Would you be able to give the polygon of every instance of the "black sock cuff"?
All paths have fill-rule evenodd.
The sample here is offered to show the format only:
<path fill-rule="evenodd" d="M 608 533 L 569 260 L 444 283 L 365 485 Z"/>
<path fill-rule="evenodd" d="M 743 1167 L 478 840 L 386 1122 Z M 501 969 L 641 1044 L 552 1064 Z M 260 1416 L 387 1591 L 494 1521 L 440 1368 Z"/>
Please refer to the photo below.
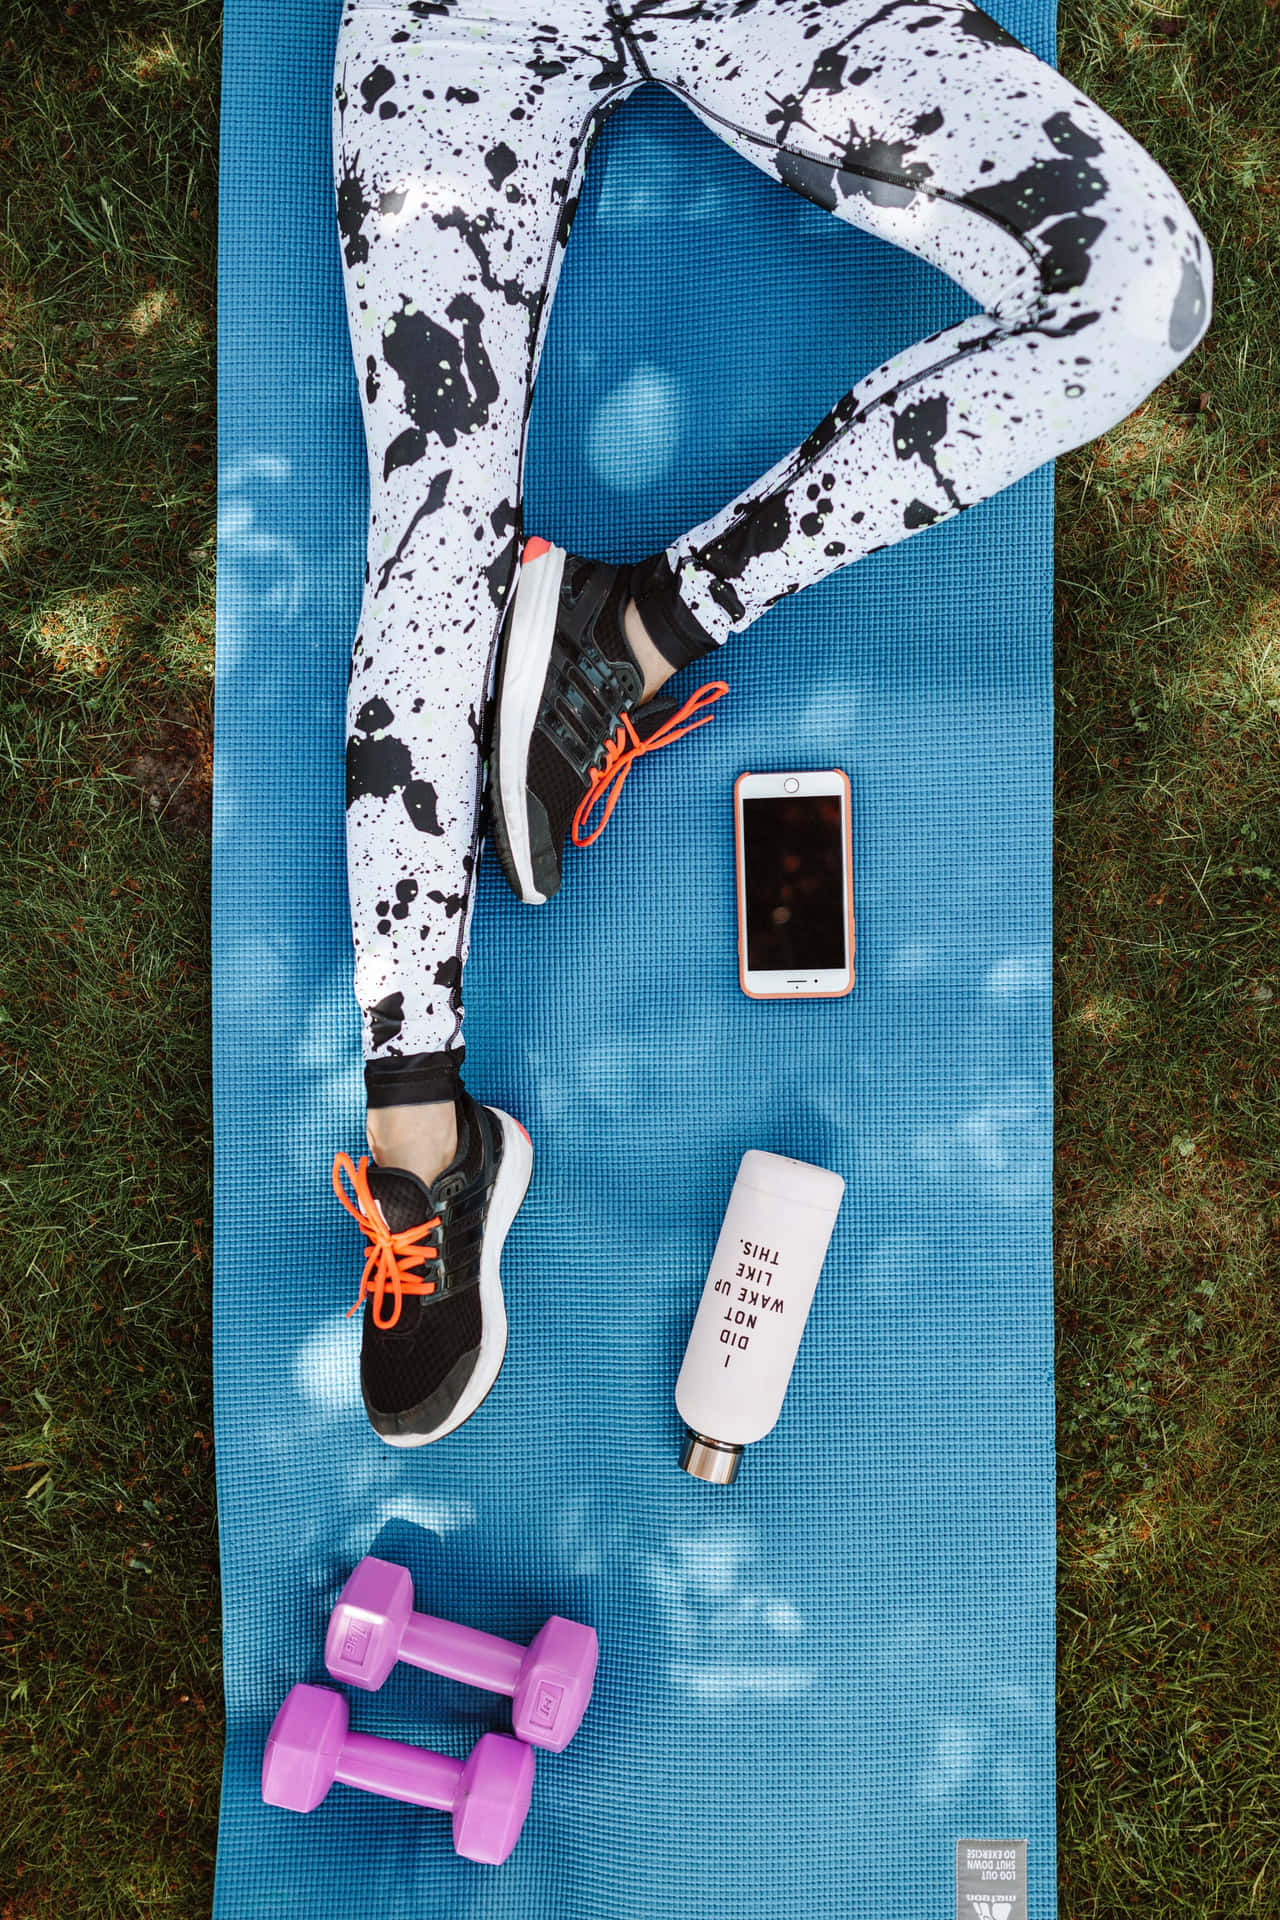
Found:
<path fill-rule="evenodd" d="M 371 1108 L 456 1101 L 461 1087 L 460 1072 L 466 1048 L 439 1052 L 387 1057 L 365 1063 L 364 1071 L 367 1105 Z"/>
<path fill-rule="evenodd" d="M 672 568 L 664 551 L 634 566 L 631 571 L 630 592 L 647 633 L 662 656 L 677 670 L 718 649 L 718 645 L 679 598 Z"/>

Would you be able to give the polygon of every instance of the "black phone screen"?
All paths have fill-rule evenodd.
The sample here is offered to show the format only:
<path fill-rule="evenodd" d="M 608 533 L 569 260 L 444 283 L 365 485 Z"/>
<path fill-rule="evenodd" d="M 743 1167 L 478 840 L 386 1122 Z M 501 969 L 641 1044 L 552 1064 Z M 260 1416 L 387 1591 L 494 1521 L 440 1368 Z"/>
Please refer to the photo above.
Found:
<path fill-rule="evenodd" d="M 844 912 L 846 885 L 840 798 L 837 794 L 743 799 L 742 826 L 748 970 L 755 971 L 789 971 L 843 968 L 846 964 Z"/>

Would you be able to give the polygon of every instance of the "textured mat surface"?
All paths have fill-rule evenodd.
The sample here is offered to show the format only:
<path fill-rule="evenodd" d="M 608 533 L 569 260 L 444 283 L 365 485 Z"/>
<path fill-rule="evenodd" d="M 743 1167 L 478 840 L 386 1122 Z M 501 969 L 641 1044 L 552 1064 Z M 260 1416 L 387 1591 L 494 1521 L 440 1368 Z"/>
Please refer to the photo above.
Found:
<path fill-rule="evenodd" d="M 216 1903 L 219 1919 L 777 1920 L 818 1914 L 951 1920 L 956 1839 L 1027 1837 L 1032 1920 L 1054 1907 L 1050 1165 L 1051 471 L 782 605 L 734 646 L 715 725 L 638 770 L 608 834 L 536 915 L 482 872 L 468 979 L 469 1084 L 525 1121 L 535 1141 L 535 1180 L 504 1259 L 512 1338 L 501 1382 L 478 1416 L 445 1444 L 404 1456 L 376 1442 L 358 1404 L 357 1248 L 328 1185 L 333 1151 L 361 1146 L 361 1088 L 342 867 L 343 697 L 363 561 L 364 467 L 329 205 L 327 93 L 338 9 L 328 0 L 230 0 L 226 16 L 220 338 L 221 514 L 216 792 L 217 1420 L 228 1726 Z M 841 226 L 748 168 L 657 89 L 645 87 L 605 125 L 590 166 L 534 407 L 526 526 L 582 552 L 639 556 L 703 516 L 792 444 L 862 371 L 971 306 L 933 270 Z M 341 1788 L 308 1818 L 263 1807 L 257 1773 L 271 1715 L 293 1680 L 323 1680 L 323 1621 L 347 1570 L 370 1548 L 413 1566 L 420 1607 L 523 1638 L 553 1609 L 595 1622 L 604 1651 L 595 1704 L 570 1750 L 541 1760 L 526 1838 L 501 1870 L 456 1860 L 445 1820 Z M 751 1144 L 842 1172 L 849 1189 L 782 1420 L 727 1492 L 681 1476 L 672 1384 L 735 1167 Z M 738 770 L 788 764 L 843 766 L 854 791 L 859 984 L 848 1000 L 802 1006 L 749 1003 L 735 984 L 731 796 Z M 401 1672 L 379 1696 L 352 1695 L 355 1727 L 464 1753 L 503 1703 L 422 1674 Z M 1019 38 L 1051 58 L 1053 19 L 1043 0 L 1004 0 L 992 9 Z"/>

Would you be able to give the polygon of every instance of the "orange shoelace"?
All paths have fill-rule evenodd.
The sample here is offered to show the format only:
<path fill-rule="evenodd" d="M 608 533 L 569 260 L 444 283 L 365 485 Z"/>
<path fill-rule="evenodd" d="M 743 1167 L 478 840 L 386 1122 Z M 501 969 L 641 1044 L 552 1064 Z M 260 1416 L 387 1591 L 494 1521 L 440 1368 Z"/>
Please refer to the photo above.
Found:
<path fill-rule="evenodd" d="M 346 1152 L 336 1154 L 332 1172 L 334 1192 L 372 1244 L 368 1248 L 359 1297 L 345 1317 L 357 1312 L 368 1295 L 372 1297 L 373 1323 L 381 1331 L 388 1331 L 398 1323 L 404 1295 L 432 1295 L 437 1285 L 411 1270 L 425 1259 L 439 1258 L 439 1248 L 422 1246 L 422 1236 L 442 1226 L 440 1215 L 395 1234 L 389 1229 L 370 1190 L 368 1179 L 369 1158 L 362 1156 L 358 1169 Z M 351 1180 L 358 1204 L 354 1204 L 339 1179 L 343 1171 Z M 394 1307 L 389 1318 L 381 1317 L 387 1292 L 393 1296 Z"/>
<path fill-rule="evenodd" d="M 624 714 L 615 735 L 607 742 L 604 766 L 592 768 L 588 789 L 574 815 L 571 831 L 572 842 L 579 847 L 589 847 L 603 832 L 618 801 L 627 775 L 637 758 L 668 745 L 715 717 L 704 711 L 698 719 L 690 717 L 728 692 L 727 682 L 709 682 L 696 689 L 684 705 L 651 734 L 642 739 L 635 730 L 629 714 Z M 606 801 L 600 821 L 589 834 L 583 833 L 590 815 L 602 800 Z"/>

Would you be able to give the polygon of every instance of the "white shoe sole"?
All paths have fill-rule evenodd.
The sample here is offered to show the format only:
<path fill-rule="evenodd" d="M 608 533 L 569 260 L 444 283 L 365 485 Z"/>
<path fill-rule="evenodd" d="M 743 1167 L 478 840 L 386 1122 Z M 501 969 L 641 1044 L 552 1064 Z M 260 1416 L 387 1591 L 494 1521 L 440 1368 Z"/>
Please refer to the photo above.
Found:
<path fill-rule="evenodd" d="M 520 565 L 502 664 L 496 732 L 496 781 L 503 828 L 521 899 L 530 904 L 543 904 L 547 898 L 534 884 L 526 797 L 530 746 L 554 640 L 566 551 L 550 544 L 541 553 Z"/>
<path fill-rule="evenodd" d="M 461 1397 L 447 1420 L 431 1432 L 418 1434 L 378 1435 L 387 1445 L 401 1449 L 419 1447 L 444 1437 L 469 1419 L 491 1390 L 503 1365 L 508 1335 L 508 1325 L 500 1277 L 500 1258 L 505 1239 L 528 1190 L 532 1171 L 532 1146 L 526 1131 L 510 1116 L 496 1108 L 488 1108 L 502 1129 L 503 1151 L 490 1203 L 480 1259 L 480 1304 L 483 1333 L 476 1366 Z"/>

